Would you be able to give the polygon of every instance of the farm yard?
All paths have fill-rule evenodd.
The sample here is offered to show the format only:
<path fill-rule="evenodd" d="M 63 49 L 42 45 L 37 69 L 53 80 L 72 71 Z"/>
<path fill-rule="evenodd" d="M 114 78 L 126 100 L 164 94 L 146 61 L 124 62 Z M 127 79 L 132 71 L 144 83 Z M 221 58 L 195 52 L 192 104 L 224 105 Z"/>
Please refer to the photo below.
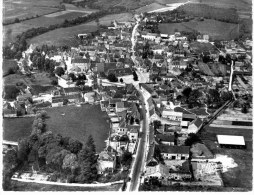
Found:
<path fill-rule="evenodd" d="M 94 21 L 71 27 L 64 28 L 60 28 L 43 34 L 33 38 L 29 41 L 29 44 L 41 45 L 44 44 L 59 46 L 66 45 L 72 46 L 76 46 L 79 44 L 75 37 L 80 33 L 87 33 L 96 31 L 98 28 L 97 23 Z M 119 22 L 129 21 L 133 19 L 133 15 L 129 13 L 124 13 L 120 14 L 116 14 L 108 15 L 99 19 L 99 24 L 101 25 L 105 25 L 109 26 L 110 25 L 112 21 L 116 20 Z"/>
<path fill-rule="evenodd" d="M 93 136 L 95 143 L 96 147 L 96 151 L 99 152 L 103 150 L 106 145 L 105 142 L 109 134 L 110 130 L 110 126 L 108 122 L 107 123 L 108 118 L 106 113 L 102 112 L 99 105 L 93 106 L 95 105 L 83 105 L 80 107 L 73 106 L 69 106 L 54 108 L 50 108 L 46 109 L 47 113 L 50 118 L 46 121 L 47 126 L 49 130 L 56 134 L 59 133 L 64 136 L 68 136 L 77 139 L 83 143 L 85 143 L 87 138 L 90 134 Z"/>
<path fill-rule="evenodd" d="M 60 7 L 60 2 L 62 2 L 62 0 L 53 0 L 55 1 L 49 0 L 39 0 L 41 1 L 35 0 L 4 0 L 3 5 L 3 18 L 4 22 L 9 22 L 15 20 L 15 18 L 21 19 L 30 18 L 34 16 L 39 15 L 39 16 L 59 11 Z"/>
<path fill-rule="evenodd" d="M 161 33 L 170 34 L 174 34 L 176 30 L 177 31 L 185 31 L 190 32 L 197 31 L 202 34 L 208 34 L 212 39 L 231 40 L 237 37 L 237 24 L 228 23 L 214 20 L 210 19 L 206 19 L 203 21 L 193 21 L 178 23 L 159 23 L 158 27 Z"/>

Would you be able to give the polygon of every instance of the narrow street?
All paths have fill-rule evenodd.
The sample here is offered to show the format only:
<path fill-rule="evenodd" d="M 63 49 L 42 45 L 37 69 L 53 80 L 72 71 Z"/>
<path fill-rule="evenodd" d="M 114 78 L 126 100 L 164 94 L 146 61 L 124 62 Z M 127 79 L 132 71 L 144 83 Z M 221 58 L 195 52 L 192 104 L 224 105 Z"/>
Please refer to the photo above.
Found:
<path fill-rule="evenodd" d="M 139 142 L 138 148 L 136 154 L 136 156 L 133 163 L 134 163 L 132 169 L 134 170 L 130 171 L 134 174 L 130 175 L 131 179 L 130 184 L 129 182 L 129 187 L 127 187 L 127 191 L 138 191 L 141 179 L 141 176 L 143 172 L 148 151 L 147 149 L 149 130 L 149 118 L 147 110 L 148 110 L 148 105 L 147 100 L 148 98 L 144 96 L 142 92 L 139 88 L 139 83 L 146 83 L 146 79 L 138 70 L 137 73 L 139 77 L 139 81 L 134 83 L 133 83 L 136 88 L 139 92 L 141 96 L 142 104 L 142 114 L 144 117 L 142 123 L 142 129 Z"/>

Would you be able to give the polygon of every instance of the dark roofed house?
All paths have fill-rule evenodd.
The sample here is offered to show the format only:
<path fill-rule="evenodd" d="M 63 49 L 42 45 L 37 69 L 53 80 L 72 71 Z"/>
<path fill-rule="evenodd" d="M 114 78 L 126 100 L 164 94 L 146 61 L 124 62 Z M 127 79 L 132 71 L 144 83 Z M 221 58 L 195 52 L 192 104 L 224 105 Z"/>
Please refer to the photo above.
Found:
<path fill-rule="evenodd" d="M 155 144 L 151 144 L 149 147 L 149 148 L 147 156 L 146 166 L 155 166 L 159 164 L 159 161 L 155 156 L 154 152 L 155 148 Z"/>

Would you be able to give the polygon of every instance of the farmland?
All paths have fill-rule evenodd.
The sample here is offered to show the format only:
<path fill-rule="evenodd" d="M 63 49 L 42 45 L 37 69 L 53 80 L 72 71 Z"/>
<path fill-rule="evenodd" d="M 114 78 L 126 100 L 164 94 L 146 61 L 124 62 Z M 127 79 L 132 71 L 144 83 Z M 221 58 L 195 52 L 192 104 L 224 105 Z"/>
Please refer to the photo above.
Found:
<path fill-rule="evenodd" d="M 70 4 L 65 4 L 66 9 L 64 11 L 60 11 L 50 14 L 46 14 L 40 17 L 35 18 L 31 19 L 8 25 L 3 26 L 4 44 L 5 45 L 9 43 L 14 41 L 17 35 L 21 34 L 23 32 L 27 31 L 28 29 L 42 27 L 49 27 L 47 26 L 63 23 L 66 19 L 69 20 L 79 17 L 87 16 L 85 15 L 98 11 L 93 9 L 85 8 L 80 8 Z"/>
<path fill-rule="evenodd" d="M 12 21 L 16 18 L 21 19 L 30 18 L 34 16 L 39 15 L 39 16 L 51 13 L 56 12 L 59 10 L 60 6 L 60 2 L 62 2 L 62 0 L 53 0 L 55 1 L 49 0 L 20 0 L 4 0 L 3 5 L 3 14 L 4 22 L 8 22 Z"/>
<path fill-rule="evenodd" d="M 222 22 L 210 19 L 207 19 L 203 21 L 193 21 L 178 23 L 162 23 L 158 26 L 161 33 L 172 34 L 176 31 L 183 31 L 192 32 L 195 30 L 201 33 L 202 34 L 208 34 L 212 39 L 231 40 L 237 37 L 237 25 L 235 24 Z"/>
<path fill-rule="evenodd" d="M 66 45 L 73 46 L 77 46 L 78 43 L 75 38 L 79 33 L 87 33 L 96 31 L 98 29 L 97 25 L 98 24 L 94 21 L 91 22 L 71 27 L 64 28 L 60 28 L 43 34 L 33 38 L 29 41 L 29 44 L 41 45 L 44 44 L 59 46 Z M 124 21 L 128 21 L 132 19 L 132 14 L 128 13 L 123 13 L 121 14 L 116 14 L 108 15 L 99 19 L 99 24 L 104 25 L 110 25 L 113 20 L 117 20 L 119 22 Z"/>

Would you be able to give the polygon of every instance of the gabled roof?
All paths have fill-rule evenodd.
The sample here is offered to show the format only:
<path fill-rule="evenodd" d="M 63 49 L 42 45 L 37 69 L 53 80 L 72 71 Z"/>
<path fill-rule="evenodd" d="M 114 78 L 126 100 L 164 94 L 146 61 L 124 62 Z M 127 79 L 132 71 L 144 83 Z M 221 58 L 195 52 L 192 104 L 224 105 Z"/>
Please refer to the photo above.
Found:
<path fill-rule="evenodd" d="M 65 88 L 63 89 L 65 93 L 78 92 L 80 92 L 80 88 L 76 87 L 68 87 L 70 88 Z"/>
<path fill-rule="evenodd" d="M 141 85 L 139 86 L 143 88 L 151 94 L 153 93 L 153 89 L 148 86 L 148 85 L 144 83 L 140 83 L 139 85 Z"/>
<path fill-rule="evenodd" d="M 201 119 L 199 118 L 197 118 L 194 122 L 193 120 L 193 124 L 197 127 L 200 127 L 202 124 L 203 123 Z"/>
<path fill-rule="evenodd" d="M 175 107 L 174 110 L 176 112 L 182 112 L 184 114 L 194 114 L 190 112 L 181 107 Z"/>
<path fill-rule="evenodd" d="M 161 152 L 161 153 L 176 154 L 189 154 L 190 148 L 189 146 L 172 146 L 164 145 L 160 145 L 158 146 Z"/>

